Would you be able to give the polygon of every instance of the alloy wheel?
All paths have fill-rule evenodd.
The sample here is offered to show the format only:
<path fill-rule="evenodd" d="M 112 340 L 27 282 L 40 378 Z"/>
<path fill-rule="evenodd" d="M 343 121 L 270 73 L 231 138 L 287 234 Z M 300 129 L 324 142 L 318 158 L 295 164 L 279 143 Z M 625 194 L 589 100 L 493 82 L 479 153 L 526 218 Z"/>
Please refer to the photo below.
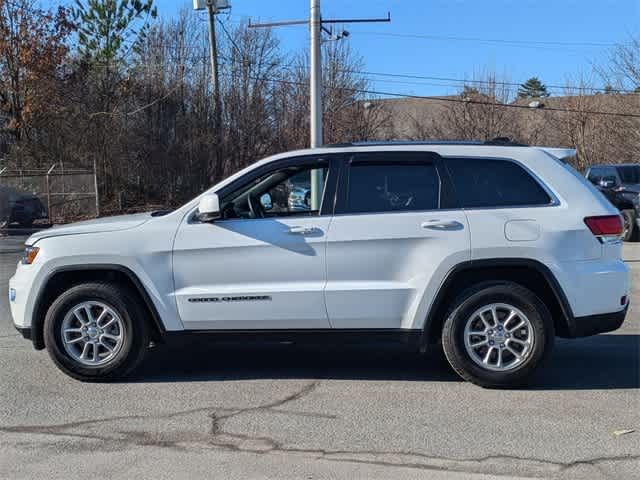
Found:
<path fill-rule="evenodd" d="M 123 346 L 126 334 L 122 320 L 115 310 L 102 302 L 92 301 L 85 301 L 71 308 L 64 318 L 61 327 L 61 334 L 64 347 L 68 354 L 76 361 L 84 365 L 94 367 L 107 364 L 115 358 Z"/>
<path fill-rule="evenodd" d="M 476 364 L 483 368 L 494 371 L 508 371 L 515 368 L 526 360 L 533 350 L 534 334 L 531 322 L 523 312 L 514 306 L 503 303 L 493 303 L 477 309 L 467 320 L 464 331 L 464 341 L 467 353 Z"/>

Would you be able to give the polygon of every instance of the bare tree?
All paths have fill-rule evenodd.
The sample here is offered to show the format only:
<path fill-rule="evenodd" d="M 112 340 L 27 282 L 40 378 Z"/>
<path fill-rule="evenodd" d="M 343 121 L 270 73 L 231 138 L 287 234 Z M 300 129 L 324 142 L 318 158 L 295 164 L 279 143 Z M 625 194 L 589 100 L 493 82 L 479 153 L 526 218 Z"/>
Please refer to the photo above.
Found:
<path fill-rule="evenodd" d="M 369 81 L 362 73 L 364 66 L 363 58 L 354 53 L 349 44 L 344 41 L 326 43 L 323 47 L 323 107 L 324 143 L 328 144 L 355 141 L 364 141 L 377 138 L 384 125 L 389 122 L 389 112 L 383 103 L 376 101 L 376 96 L 368 93 L 371 89 Z M 309 71 L 306 54 L 298 58 L 290 76 L 291 89 L 291 103 L 294 113 L 294 120 L 298 126 L 294 131 L 295 142 L 300 146 L 307 145 L 309 135 L 308 112 L 308 98 Z"/>
<path fill-rule="evenodd" d="M 434 97 L 431 101 L 434 108 L 433 113 L 429 114 L 422 118 L 416 116 L 413 120 L 413 127 L 416 134 L 431 138 L 462 140 L 488 140 L 498 137 L 518 137 L 519 133 L 516 129 L 513 112 L 505 106 L 513 97 L 513 93 L 507 83 L 497 79 L 496 73 L 484 72 L 475 77 L 470 85 L 465 85 L 459 94 L 446 97 Z"/>

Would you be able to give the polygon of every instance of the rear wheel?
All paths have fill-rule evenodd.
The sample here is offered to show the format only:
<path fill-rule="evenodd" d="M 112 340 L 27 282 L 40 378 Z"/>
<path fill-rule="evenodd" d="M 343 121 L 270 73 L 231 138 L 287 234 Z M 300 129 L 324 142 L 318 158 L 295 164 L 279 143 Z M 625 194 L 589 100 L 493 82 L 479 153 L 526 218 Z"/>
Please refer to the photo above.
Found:
<path fill-rule="evenodd" d="M 101 381 L 110 380 L 124 376 L 134 369 L 142 360 L 149 342 L 145 311 L 140 307 L 138 298 L 127 289 L 108 283 L 87 283 L 73 287 L 62 294 L 50 307 L 45 318 L 44 330 L 45 344 L 52 359 L 63 372 L 77 379 L 85 381 Z"/>
<path fill-rule="evenodd" d="M 506 387 L 517 386 L 525 383 L 531 375 L 549 354 L 553 346 L 554 334 L 553 324 L 548 311 L 542 302 L 529 290 L 515 283 L 506 282 L 492 285 L 479 285 L 462 294 L 454 303 L 447 316 L 443 330 L 442 338 L 445 355 L 454 369 L 462 378 L 484 387 Z"/>
<path fill-rule="evenodd" d="M 623 240 L 628 242 L 637 239 L 638 228 L 636 224 L 636 217 L 635 210 L 622 210 L 621 212 L 623 220 Z"/>

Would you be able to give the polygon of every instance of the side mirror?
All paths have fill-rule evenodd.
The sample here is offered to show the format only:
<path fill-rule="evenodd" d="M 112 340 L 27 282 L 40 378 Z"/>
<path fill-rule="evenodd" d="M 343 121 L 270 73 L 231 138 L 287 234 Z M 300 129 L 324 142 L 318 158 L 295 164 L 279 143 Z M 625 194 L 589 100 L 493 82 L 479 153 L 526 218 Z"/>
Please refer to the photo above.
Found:
<path fill-rule="evenodd" d="M 213 193 L 204 195 L 200 200 L 198 208 L 197 218 L 202 222 L 210 222 L 221 217 L 220 209 L 219 198 L 217 194 Z"/>
<path fill-rule="evenodd" d="M 271 210 L 273 207 L 272 199 L 270 194 L 268 193 L 264 193 L 260 198 L 260 200 L 261 204 L 265 211 Z"/>
<path fill-rule="evenodd" d="M 617 183 L 615 177 L 603 177 L 600 181 L 599 183 L 600 187 L 604 188 L 606 189 L 615 187 Z"/>

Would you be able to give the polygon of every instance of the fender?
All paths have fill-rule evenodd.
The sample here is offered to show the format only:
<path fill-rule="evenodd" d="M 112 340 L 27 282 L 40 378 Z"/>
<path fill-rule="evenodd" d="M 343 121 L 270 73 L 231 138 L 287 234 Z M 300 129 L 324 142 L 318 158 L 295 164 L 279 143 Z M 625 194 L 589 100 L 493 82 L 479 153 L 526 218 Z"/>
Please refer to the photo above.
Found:
<path fill-rule="evenodd" d="M 161 339 L 165 334 L 166 330 L 157 310 L 144 286 L 135 273 L 127 267 L 117 264 L 104 264 L 90 264 L 62 266 L 52 270 L 43 281 L 43 288 L 41 288 L 34 304 L 33 313 L 33 323 L 31 329 L 31 338 L 36 349 L 44 349 L 44 344 L 43 329 L 44 319 L 46 314 L 43 310 L 47 293 L 47 287 L 52 278 L 61 273 L 70 272 L 84 272 L 93 270 L 107 272 L 117 272 L 123 274 L 129 279 L 144 302 L 151 315 L 152 322 L 158 333 Z"/>
<path fill-rule="evenodd" d="M 433 337 L 432 327 L 438 322 L 438 315 L 441 311 L 450 288 L 458 275 L 466 271 L 477 270 L 488 270 L 495 268 L 516 267 L 533 269 L 543 276 L 551 290 L 560 307 L 567 330 L 570 334 L 576 331 L 576 323 L 571 307 L 563 290 L 555 276 L 547 266 L 536 260 L 525 258 L 496 258 L 490 259 L 472 260 L 460 263 L 451 269 L 440 286 L 425 320 L 421 345 L 426 345 Z"/>

